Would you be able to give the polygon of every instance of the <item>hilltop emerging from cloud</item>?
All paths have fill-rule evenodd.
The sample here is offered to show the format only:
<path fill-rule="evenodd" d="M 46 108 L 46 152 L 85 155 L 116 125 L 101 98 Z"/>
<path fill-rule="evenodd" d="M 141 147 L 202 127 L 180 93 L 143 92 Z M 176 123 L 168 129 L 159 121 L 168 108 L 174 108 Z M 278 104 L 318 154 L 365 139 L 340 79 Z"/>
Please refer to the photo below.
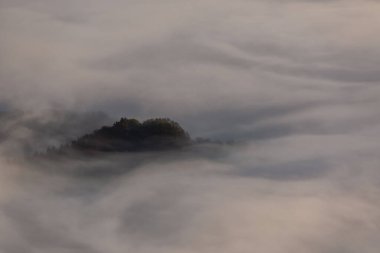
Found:
<path fill-rule="evenodd" d="M 72 152 L 79 152 L 88 154 L 92 153 L 131 152 L 154 151 L 179 149 L 191 144 L 191 139 L 188 133 L 176 122 L 166 118 L 162 118 L 150 119 L 143 122 L 133 119 L 122 118 L 111 126 L 104 126 L 89 134 L 87 134 L 57 149 L 53 148 L 48 149 L 48 153 L 66 154 Z"/>

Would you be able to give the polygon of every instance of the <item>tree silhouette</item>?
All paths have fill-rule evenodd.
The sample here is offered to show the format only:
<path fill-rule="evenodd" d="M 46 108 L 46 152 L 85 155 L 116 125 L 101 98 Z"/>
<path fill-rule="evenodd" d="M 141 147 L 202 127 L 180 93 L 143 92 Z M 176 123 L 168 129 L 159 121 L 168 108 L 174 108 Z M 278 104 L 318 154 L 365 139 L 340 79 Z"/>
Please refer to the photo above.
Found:
<path fill-rule="evenodd" d="M 191 140 L 189 135 L 178 123 L 167 118 L 159 118 L 146 120 L 142 123 L 135 119 L 122 118 L 111 126 L 105 126 L 97 130 L 90 134 L 85 135 L 72 142 L 67 149 L 71 149 L 79 151 L 90 151 L 113 152 L 126 152 L 147 151 L 158 150 L 177 149 L 190 144 Z"/>

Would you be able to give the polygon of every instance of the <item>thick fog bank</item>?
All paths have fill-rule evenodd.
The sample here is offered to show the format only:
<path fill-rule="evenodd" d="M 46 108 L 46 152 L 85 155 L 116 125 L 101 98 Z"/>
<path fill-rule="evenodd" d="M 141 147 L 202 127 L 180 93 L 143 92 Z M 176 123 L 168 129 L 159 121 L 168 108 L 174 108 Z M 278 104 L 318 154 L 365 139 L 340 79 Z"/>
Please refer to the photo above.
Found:
<path fill-rule="evenodd" d="M 379 149 L 378 144 L 371 138 L 332 136 L 299 135 L 226 147 L 210 155 L 204 152 L 208 147 L 198 152 L 189 152 L 153 154 L 120 154 L 80 160 L 39 161 L 27 160 L 7 161 L 6 157 L 1 157 L 0 230 L 0 250 L 5 253 L 62 252 L 183 252 L 271 252 L 376 252 L 380 246 L 378 236 L 380 229 L 380 174 L 378 170 L 379 159 L 376 155 Z M 88 172 L 75 174 L 72 170 L 83 170 Z M 114 174 L 105 173 L 109 168 Z"/>
<path fill-rule="evenodd" d="M 380 246 L 380 72 L 379 1 L 369 0 L 172 0 L 162 1 L 108 0 L 0 0 L 0 253 L 196 253 L 200 252 L 221 253 L 378 253 Z M 44 151 L 48 146 L 57 146 L 110 123 L 123 116 L 142 120 L 154 117 L 168 117 L 179 122 L 192 136 L 223 140 L 236 140 L 239 144 L 220 147 L 202 145 L 186 151 L 167 153 L 116 154 L 90 158 L 37 160 L 28 154 Z M 107 114 L 87 113 L 99 110 Z"/>

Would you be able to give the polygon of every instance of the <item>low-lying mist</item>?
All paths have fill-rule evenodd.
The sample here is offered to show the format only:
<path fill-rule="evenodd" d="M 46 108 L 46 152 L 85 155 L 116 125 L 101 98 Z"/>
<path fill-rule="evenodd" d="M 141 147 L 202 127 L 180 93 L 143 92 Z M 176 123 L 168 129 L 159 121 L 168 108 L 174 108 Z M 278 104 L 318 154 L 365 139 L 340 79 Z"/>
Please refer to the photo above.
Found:
<path fill-rule="evenodd" d="M 0 0 L 0 253 L 304 253 L 378 253 L 380 248 L 380 35 L 380 0 L 197 0 L 153 1 L 119 0 Z M 204 141 L 179 150 L 162 150 L 67 156 L 44 156 L 48 147 L 57 148 L 116 121 L 122 116 L 142 120 L 167 117 L 180 123 L 194 140 L 198 137 L 215 141 Z"/>
<path fill-rule="evenodd" d="M 1 158 L 0 231 L 0 251 L 5 253 L 90 252 L 252 252 L 376 252 L 380 246 L 378 236 L 380 229 L 380 175 L 377 169 L 379 158 L 375 155 L 379 149 L 378 144 L 370 138 L 359 136 L 323 135 L 300 134 L 265 140 L 253 140 L 232 145 L 208 144 L 195 145 L 183 150 L 130 153 L 118 153 L 79 158 L 39 159 L 24 154 L 5 152 L 12 139 L 7 140 L 8 145 L 3 145 Z M 11 147 L 21 147 L 20 139 L 13 139 L 18 144 Z"/>

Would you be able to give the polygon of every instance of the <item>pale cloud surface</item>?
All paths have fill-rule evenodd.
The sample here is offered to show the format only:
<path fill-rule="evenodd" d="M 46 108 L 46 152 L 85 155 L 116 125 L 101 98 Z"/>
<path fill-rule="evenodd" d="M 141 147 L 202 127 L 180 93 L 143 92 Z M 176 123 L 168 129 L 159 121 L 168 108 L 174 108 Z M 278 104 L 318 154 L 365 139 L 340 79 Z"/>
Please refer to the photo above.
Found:
<path fill-rule="evenodd" d="M 192 0 L 134 1 L 108 0 L 0 0 L 0 252 L 9 253 L 77 252 L 82 253 L 156 252 L 191 253 L 195 252 L 332 253 L 377 253 L 380 246 L 380 99 L 380 2 L 373 0 Z M 119 156 L 88 161 L 66 161 L 38 164 L 22 156 L 25 152 L 63 143 L 121 116 L 142 118 L 169 117 L 180 122 L 193 136 L 238 141 L 236 145 L 224 147 L 217 151 L 199 150 L 195 154 L 169 155 L 163 158 Z M 125 169 L 128 173 L 94 178 L 45 172 L 52 168 L 64 171 L 114 168 Z"/>

